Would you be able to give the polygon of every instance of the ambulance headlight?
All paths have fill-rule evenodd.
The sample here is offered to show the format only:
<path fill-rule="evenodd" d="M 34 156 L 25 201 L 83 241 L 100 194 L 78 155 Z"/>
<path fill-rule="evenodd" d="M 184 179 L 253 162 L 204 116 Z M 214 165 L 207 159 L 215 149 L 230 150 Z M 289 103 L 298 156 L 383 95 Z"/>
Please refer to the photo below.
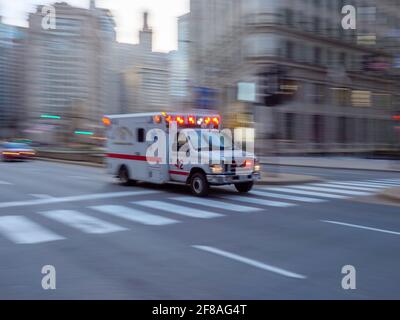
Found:
<path fill-rule="evenodd" d="M 254 165 L 254 171 L 256 172 L 260 172 L 261 170 L 261 166 L 259 160 L 255 160 Z"/>
<path fill-rule="evenodd" d="M 224 172 L 223 166 L 218 164 L 219 165 L 210 165 L 210 168 L 213 174 L 220 174 Z"/>

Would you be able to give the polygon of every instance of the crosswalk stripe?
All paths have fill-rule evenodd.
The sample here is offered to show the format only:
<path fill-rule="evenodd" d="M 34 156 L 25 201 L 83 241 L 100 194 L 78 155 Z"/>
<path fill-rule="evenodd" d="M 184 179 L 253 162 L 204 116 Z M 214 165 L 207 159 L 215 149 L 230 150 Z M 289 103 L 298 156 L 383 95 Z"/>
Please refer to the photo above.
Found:
<path fill-rule="evenodd" d="M 291 203 L 272 201 L 253 197 L 241 196 L 233 195 L 231 196 L 221 196 L 221 198 L 229 200 L 233 200 L 236 201 L 249 203 L 257 205 L 267 206 L 276 207 L 291 207 L 296 205 L 292 203 Z"/>
<path fill-rule="evenodd" d="M 372 195 L 373 193 L 364 192 L 358 191 L 344 190 L 340 190 L 332 188 L 313 187 L 311 186 L 293 186 L 292 188 L 304 190 L 318 191 L 334 193 L 349 195 L 356 196 L 363 196 Z"/>
<path fill-rule="evenodd" d="M 189 217 L 196 218 L 206 219 L 220 217 L 224 215 L 216 213 L 197 209 L 186 207 L 188 206 L 182 206 L 162 201 L 152 201 L 139 201 L 134 203 L 146 207 L 153 209 L 160 210 L 172 213 Z"/>
<path fill-rule="evenodd" d="M 19 244 L 34 244 L 47 242 L 66 239 L 64 237 L 60 236 L 55 233 L 51 231 L 46 229 L 25 217 L 21 216 L 4 216 L 0 218 L 0 234 L 7 238 L 13 242 Z"/>
<path fill-rule="evenodd" d="M 356 186 L 350 186 L 338 185 L 335 183 L 324 183 L 322 184 L 312 184 L 312 186 L 322 187 L 335 188 L 351 190 L 368 191 L 373 192 L 379 190 L 379 188 L 366 187 Z"/>
<path fill-rule="evenodd" d="M 320 192 L 316 192 L 301 190 L 295 189 L 291 189 L 291 187 L 283 188 L 278 188 L 271 188 L 267 190 L 273 191 L 296 194 L 312 196 L 320 197 L 324 198 L 341 199 L 347 199 L 350 197 L 334 194 L 332 194 Z"/>
<path fill-rule="evenodd" d="M 195 204 L 209 207 L 227 210 L 238 212 L 251 212 L 263 210 L 258 208 L 240 205 L 225 202 L 216 200 L 206 199 L 202 199 L 194 197 L 178 197 L 176 198 L 172 198 L 172 200 L 174 200 L 191 204 Z"/>
<path fill-rule="evenodd" d="M 137 191 L 105 193 L 91 194 L 85 195 L 71 196 L 56 198 L 43 199 L 39 199 L 24 201 L 5 202 L 1 203 L 0 201 L 0 208 L 5 208 L 25 206 L 43 205 L 48 204 L 64 203 L 73 202 L 88 201 L 109 199 L 123 197 L 137 196 L 148 195 L 159 193 L 159 191 L 147 190 L 137 190 Z"/>
<path fill-rule="evenodd" d="M 336 182 L 335 180 L 334 184 L 343 185 L 353 186 L 362 187 L 364 186 L 369 187 L 382 189 L 387 187 L 386 185 L 371 183 L 352 182 Z"/>
<path fill-rule="evenodd" d="M 308 197 L 304 197 L 288 195 L 276 193 L 267 192 L 267 190 L 263 190 L 257 191 L 255 190 L 250 193 L 259 196 L 263 196 L 280 199 L 303 202 L 312 203 L 321 203 L 326 202 L 326 200 Z"/>
<path fill-rule="evenodd" d="M 119 226 L 99 219 L 94 217 L 89 216 L 73 210 L 54 210 L 52 211 L 40 212 L 40 214 L 48 218 L 67 225 L 71 227 L 79 230 L 86 233 L 93 234 L 103 234 L 124 231 L 128 229 Z"/>
<path fill-rule="evenodd" d="M 396 182 L 395 182 L 379 181 L 374 183 L 378 183 L 391 186 L 400 186 L 400 183 Z M 372 182 L 374 181 L 369 181 Z"/>
<path fill-rule="evenodd" d="M 400 183 L 400 179 L 380 179 L 376 181 L 380 181 L 385 182 L 383 181 L 391 182 L 395 182 Z"/>
<path fill-rule="evenodd" d="M 0 185 L 12 185 L 12 183 L 4 181 L 0 181 Z"/>
<path fill-rule="evenodd" d="M 107 214 L 123 219 L 147 225 L 152 225 L 157 226 L 174 224 L 180 222 L 178 221 L 164 217 L 147 213 L 139 210 L 123 206 L 115 205 L 105 205 L 101 206 L 94 206 L 89 208 Z"/>

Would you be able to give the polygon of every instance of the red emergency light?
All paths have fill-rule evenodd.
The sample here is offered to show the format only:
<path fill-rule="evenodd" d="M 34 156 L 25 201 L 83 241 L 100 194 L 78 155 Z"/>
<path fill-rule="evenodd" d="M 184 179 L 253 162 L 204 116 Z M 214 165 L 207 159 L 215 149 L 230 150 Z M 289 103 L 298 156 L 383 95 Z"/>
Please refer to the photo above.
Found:
<path fill-rule="evenodd" d="M 195 125 L 196 123 L 196 118 L 193 116 L 189 116 L 188 119 L 188 124 L 191 125 Z"/>
<path fill-rule="evenodd" d="M 182 116 L 177 116 L 176 119 L 177 124 L 179 125 L 183 125 L 185 122 L 185 118 Z"/>
<path fill-rule="evenodd" d="M 391 118 L 396 121 L 400 121 L 400 115 L 396 115 Z"/>

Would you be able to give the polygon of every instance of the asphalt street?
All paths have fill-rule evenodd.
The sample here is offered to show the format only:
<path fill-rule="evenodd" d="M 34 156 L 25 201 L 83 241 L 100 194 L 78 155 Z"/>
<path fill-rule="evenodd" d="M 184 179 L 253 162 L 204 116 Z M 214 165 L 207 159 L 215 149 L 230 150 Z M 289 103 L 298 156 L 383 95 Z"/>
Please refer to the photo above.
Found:
<path fill-rule="evenodd" d="M 292 186 L 258 186 L 248 195 L 239 195 L 230 187 L 213 189 L 208 199 L 193 198 L 188 188 L 174 185 L 162 186 L 142 184 L 132 187 L 120 186 L 100 168 L 39 161 L 0 163 L 0 299 L 388 299 L 400 299 L 400 206 L 377 200 L 376 195 L 384 189 L 400 185 L 400 173 L 289 167 L 279 168 L 284 172 L 317 175 L 327 180 L 321 183 Z M 56 271 L 56 290 L 44 290 L 41 284 L 43 276 L 41 270 L 44 265 L 54 266 Z M 356 274 L 356 290 L 342 289 L 342 268 L 347 265 L 355 266 Z M 276 171 L 276 166 L 266 166 L 266 170 Z"/>

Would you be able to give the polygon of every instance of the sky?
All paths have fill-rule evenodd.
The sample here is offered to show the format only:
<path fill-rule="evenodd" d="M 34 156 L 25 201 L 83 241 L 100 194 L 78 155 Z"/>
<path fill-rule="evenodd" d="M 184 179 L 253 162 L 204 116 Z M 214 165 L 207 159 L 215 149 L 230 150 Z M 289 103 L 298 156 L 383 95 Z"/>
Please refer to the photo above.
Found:
<path fill-rule="evenodd" d="M 153 28 L 154 36 L 154 41 L 153 46 L 155 51 L 166 52 L 177 49 L 177 17 L 186 13 L 189 11 L 189 0 L 96 0 L 97 7 L 107 8 L 112 11 L 116 21 L 117 27 L 118 41 L 123 42 L 134 43 L 138 43 L 138 32 L 142 27 L 143 23 L 142 15 L 144 11 L 149 11 L 149 25 Z M 88 8 L 90 0 L 0 0 L 0 15 L 3 16 L 3 22 L 21 26 L 27 26 L 27 12 L 31 12 L 35 11 L 35 6 L 39 4 L 50 4 L 56 2 L 66 2 L 73 6 L 84 7 Z"/>

